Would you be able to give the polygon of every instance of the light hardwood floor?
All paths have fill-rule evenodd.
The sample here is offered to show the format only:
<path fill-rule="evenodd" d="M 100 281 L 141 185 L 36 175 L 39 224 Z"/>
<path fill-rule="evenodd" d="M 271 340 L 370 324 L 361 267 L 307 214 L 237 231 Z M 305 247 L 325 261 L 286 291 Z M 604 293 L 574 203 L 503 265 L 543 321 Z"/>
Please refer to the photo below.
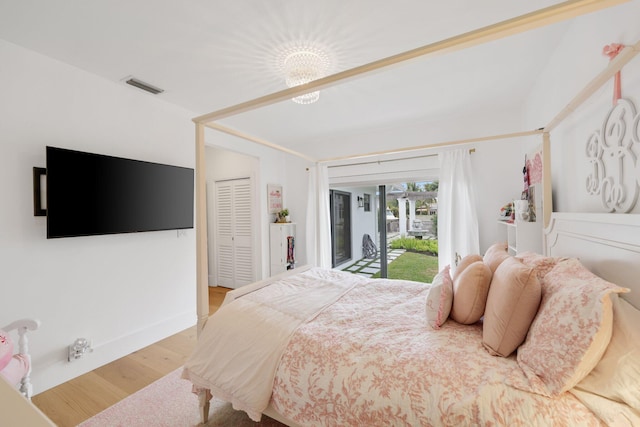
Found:
<path fill-rule="evenodd" d="M 32 402 L 60 427 L 73 427 L 137 391 L 180 367 L 193 350 L 196 343 L 196 325 L 97 369 L 32 397 Z M 220 306 L 229 288 L 209 287 L 209 306 L 211 315 Z"/>

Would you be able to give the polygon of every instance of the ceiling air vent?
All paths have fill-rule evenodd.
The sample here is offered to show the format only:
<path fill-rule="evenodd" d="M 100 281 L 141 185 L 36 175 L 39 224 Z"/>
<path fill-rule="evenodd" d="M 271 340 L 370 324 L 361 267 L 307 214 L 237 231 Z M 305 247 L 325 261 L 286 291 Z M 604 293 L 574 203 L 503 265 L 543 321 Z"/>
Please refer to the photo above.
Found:
<path fill-rule="evenodd" d="M 127 85 L 128 84 L 134 86 L 140 89 L 144 90 L 153 94 L 159 94 L 163 92 L 164 92 L 164 90 L 153 86 L 149 84 L 134 78 L 130 78 L 126 80 Z"/>

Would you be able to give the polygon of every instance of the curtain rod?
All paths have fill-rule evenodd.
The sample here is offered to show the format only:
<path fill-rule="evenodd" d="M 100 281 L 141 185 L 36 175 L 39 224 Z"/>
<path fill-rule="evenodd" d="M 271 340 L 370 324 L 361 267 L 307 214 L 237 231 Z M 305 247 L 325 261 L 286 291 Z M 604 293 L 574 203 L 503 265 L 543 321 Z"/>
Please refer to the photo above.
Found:
<path fill-rule="evenodd" d="M 342 165 L 333 165 L 327 167 L 329 168 L 347 167 L 354 166 L 372 164 L 378 164 L 388 162 L 408 160 L 414 159 L 435 157 L 439 154 L 429 154 L 427 155 L 421 155 L 417 156 L 405 157 L 394 159 L 388 159 L 373 161 L 355 163 L 351 163 Z M 470 154 L 476 151 L 475 147 L 468 150 Z"/>
<path fill-rule="evenodd" d="M 341 165 L 326 166 L 329 168 L 348 167 L 361 165 L 374 164 L 378 164 L 388 162 L 408 160 L 422 158 L 426 158 L 438 156 L 438 154 L 431 154 L 427 155 L 422 155 L 418 156 L 404 157 L 396 159 L 390 159 L 373 161 L 354 163 L 352 163 Z M 470 154 L 471 154 L 476 152 L 476 148 L 472 148 L 468 150 Z M 306 168 L 307 172 L 310 168 Z"/>
<path fill-rule="evenodd" d="M 434 144 L 418 146 L 406 147 L 398 149 L 375 152 L 361 154 L 352 156 L 348 156 L 324 159 L 317 161 L 320 163 L 325 163 L 343 160 L 352 160 L 360 158 L 372 157 L 382 155 L 397 154 L 441 147 L 466 144 L 504 139 L 534 135 L 542 133 L 542 129 L 530 131 L 514 132 L 514 133 L 472 138 L 442 142 Z"/>

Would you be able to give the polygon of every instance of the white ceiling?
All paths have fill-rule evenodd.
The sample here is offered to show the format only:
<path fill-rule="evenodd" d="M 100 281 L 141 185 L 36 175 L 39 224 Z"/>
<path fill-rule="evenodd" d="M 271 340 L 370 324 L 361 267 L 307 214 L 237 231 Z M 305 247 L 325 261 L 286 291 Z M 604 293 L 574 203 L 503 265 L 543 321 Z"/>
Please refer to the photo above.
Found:
<path fill-rule="evenodd" d="M 561 1 L 489 0 L 479 2 L 472 0 L 427 1 L 423 0 L 195 0 L 186 1 L 157 0 L 0 0 L 0 38 L 51 57 L 121 84 L 125 77 L 134 76 L 166 91 L 157 97 L 191 110 L 194 117 L 285 89 L 284 79 L 278 74 L 274 59 L 284 46 L 303 40 L 316 42 L 326 47 L 334 58 L 333 73 L 345 70 L 555 4 Z M 221 123 L 275 143 L 304 152 L 306 145 L 332 136 L 420 121 L 431 121 L 450 116 L 463 116 L 493 109 L 519 108 L 568 24 L 560 23 L 458 52 L 413 61 L 323 90 L 317 104 L 301 105 L 288 101 L 226 119 Z M 314 154 L 322 157 L 316 146 Z"/>

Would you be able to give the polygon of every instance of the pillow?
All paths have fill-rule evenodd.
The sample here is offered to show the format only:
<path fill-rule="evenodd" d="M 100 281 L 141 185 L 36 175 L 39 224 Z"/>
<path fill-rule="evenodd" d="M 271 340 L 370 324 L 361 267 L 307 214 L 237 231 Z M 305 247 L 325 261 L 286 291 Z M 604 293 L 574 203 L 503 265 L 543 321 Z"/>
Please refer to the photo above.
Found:
<path fill-rule="evenodd" d="M 426 305 L 426 312 L 428 324 L 435 329 L 439 329 L 445 323 L 449 316 L 451 309 L 453 298 L 453 284 L 450 275 L 450 266 L 446 266 L 443 270 L 436 275 L 433 280 L 427 296 Z"/>
<path fill-rule="evenodd" d="M 519 259 L 511 257 L 500 264 L 492 278 L 485 309 L 483 325 L 483 346 L 493 355 L 507 357 L 524 341 L 530 326 L 537 312 L 540 303 L 541 295 L 540 283 L 533 268 L 525 266 Z"/>
<path fill-rule="evenodd" d="M 19 384 L 21 380 L 29 371 L 30 363 L 27 355 L 21 354 L 17 354 L 12 356 L 8 364 L 4 368 L 0 370 L 0 376 L 4 378 L 8 383 L 15 385 Z"/>
<path fill-rule="evenodd" d="M 1 370 L 8 365 L 13 355 L 13 348 L 14 350 L 13 342 L 10 335 L 6 332 L 0 328 L 0 370 Z"/>
<path fill-rule="evenodd" d="M 471 254 L 464 257 L 456 267 L 452 276 L 452 280 L 456 281 L 455 280 L 462 272 L 465 269 L 474 262 L 483 260 L 482 256 L 475 254 Z"/>
<path fill-rule="evenodd" d="M 502 242 L 500 243 L 496 243 L 488 248 L 484 256 L 483 260 L 489 267 L 492 273 L 494 273 L 499 265 L 506 259 L 510 257 L 508 251 L 508 247 L 506 242 Z"/>
<path fill-rule="evenodd" d="M 464 324 L 472 324 L 478 321 L 483 315 L 489 290 L 492 274 L 488 266 L 482 261 L 476 261 L 463 270 L 453 283 L 453 303 L 450 315 L 456 322 Z"/>
<path fill-rule="evenodd" d="M 527 266 L 533 267 L 536 271 L 537 276 L 539 281 L 542 282 L 545 275 L 553 269 L 557 263 L 563 260 L 565 260 L 568 258 L 554 257 L 548 257 L 532 252 L 523 252 L 516 255 L 516 258 L 522 260 L 523 264 Z"/>
<path fill-rule="evenodd" d="M 569 392 L 574 395 L 577 399 L 601 420 L 603 425 L 614 427 L 629 427 L 640 426 L 640 413 L 627 405 L 604 398 L 596 394 L 583 391 L 574 387 Z"/>
<path fill-rule="evenodd" d="M 640 310 L 636 309 L 629 303 L 615 295 L 611 295 L 614 316 L 613 321 L 613 330 L 610 342 L 602 358 L 593 370 L 580 382 L 576 385 L 575 389 L 595 394 L 617 402 L 625 403 L 640 413 L 640 328 Z"/>
<path fill-rule="evenodd" d="M 540 307 L 538 313 L 531 326 L 524 344 L 518 349 L 517 358 L 518 364 L 528 378 L 530 387 L 525 390 L 549 396 L 558 395 L 572 388 L 594 368 L 602 356 L 610 340 L 612 332 L 613 314 L 610 294 L 630 291 L 602 279 L 590 272 L 576 259 L 568 259 L 557 264 L 545 277 Z"/>

